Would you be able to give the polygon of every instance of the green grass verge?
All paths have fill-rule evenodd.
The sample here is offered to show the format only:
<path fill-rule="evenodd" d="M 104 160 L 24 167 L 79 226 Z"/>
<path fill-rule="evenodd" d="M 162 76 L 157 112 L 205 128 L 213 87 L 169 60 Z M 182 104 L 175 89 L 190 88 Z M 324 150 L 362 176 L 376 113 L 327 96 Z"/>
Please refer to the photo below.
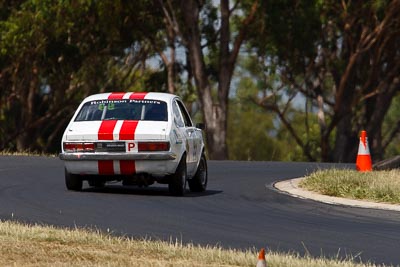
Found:
<path fill-rule="evenodd" d="M 327 169 L 329 170 L 319 170 L 306 177 L 299 185 L 300 187 L 326 195 L 340 197 L 389 203 L 400 204 L 400 170 L 364 172 L 360 172 L 353 170 Z"/>
<path fill-rule="evenodd" d="M 0 266 L 173 266 L 256 266 L 257 258 L 257 251 L 243 251 L 223 249 L 218 247 L 203 247 L 192 245 L 184 245 L 179 242 L 166 242 L 146 240 L 137 240 L 114 236 L 96 231 L 77 229 L 68 230 L 45 226 L 29 225 L 6 221 L 0 221 Z M 367 267 L 384 266 L 367 263 L 361 264 L 354 262 L 352 258 L 344 259 L 334 259 L 302 257 L 296 254 L 283 254 L 269 251 L 266 256 L 268 266 L 315 267 L 337 267 L 341 266 L 350 267 Z"/>

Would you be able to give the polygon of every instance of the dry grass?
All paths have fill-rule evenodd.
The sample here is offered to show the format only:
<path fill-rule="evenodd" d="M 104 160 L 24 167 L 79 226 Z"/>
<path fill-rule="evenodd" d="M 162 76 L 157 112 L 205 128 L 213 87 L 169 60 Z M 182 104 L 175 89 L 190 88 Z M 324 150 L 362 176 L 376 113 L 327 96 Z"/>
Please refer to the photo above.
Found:
<path fill-rule="evenodd" d="M 145 240 L 135 240 L 113 236 L 88 230 L 78 229 L 67 230 L 35 225 L 31 226 L 10 222 L 0 222 L 0 266 L 251 266 L 255 267 L 257 260 L 257 251 L 248 251 L 226 250 L 221 248 L 203 247 L 191 245 L 183 245 L 179 242 L 165 242 Z M 379 265 L 354 263 L 351 259 L 345 260 L 330 260 L 322 258 L 314 259 L 310 257 L 303 257 L 293 254 L 282 254 L 270 252 L 266 255 L 268 266 L 284 266 L 301 267 L 305 266 L 316 267 L 328 266 L 335 267 L 343 266 L 348 267 L 373 267 Z"/>
<path fill-rule="evenodd" d="M 400 170 L 364 172 L 358 172 L 354 170 L 345 170 L 331 169 L 329 170 L 321 170 L 313 173 L 300 183 L 300 187 L 327 195 L 348 198 L 369 200 L 379 202 L 393 203 L 400 204 Z"/>
<path fill-rule="evenodd" d="M 246 266 L 242 264 L 254 256 L 244 252 L 236 255 L 236 251 L 225 251 L 221 249 L 213 249 L 190 246 L 184 246 L 178 242 L 174 243 L 168 243 L 146 240 L 137 241 L 125 238 L 115 237 L 97 232 L 79 229 L 68 230 L 51 227 L 22 225 L 4 221 L 0 225 L 0 240 L 1 244 L 0 251 L 1 255 L 0 266 L 10 265 L 23 266 Z"/>

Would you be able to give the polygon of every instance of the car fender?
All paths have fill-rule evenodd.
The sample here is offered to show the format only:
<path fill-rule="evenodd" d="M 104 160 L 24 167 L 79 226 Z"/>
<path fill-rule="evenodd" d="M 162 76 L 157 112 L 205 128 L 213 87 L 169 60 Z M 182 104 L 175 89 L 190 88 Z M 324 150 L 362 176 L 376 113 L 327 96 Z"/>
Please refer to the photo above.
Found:
<path fill-rule="evenodd" d="M 195 170 L 194 174 L 196 173 L 200 163 L 201 158 L 204 153 L 205 156 L 205 147 L 204 142 L 201 142 L 201 147 L 200 151 L 196 164 L 196 172 Z M 191 176 L 190 178 L 192 178 Z"/>
<path fill-rule="evenodd" d="M 173 121 L 172 119 L 169 137 L 171 148 L 171 152 L 173 152 L 176 156 L 175 162 L 176 164 L 175 171 L 177 167 L 183 156 L 187 151 L 186 145 L 186 141 L 184 137 L 180 132 Z"/>

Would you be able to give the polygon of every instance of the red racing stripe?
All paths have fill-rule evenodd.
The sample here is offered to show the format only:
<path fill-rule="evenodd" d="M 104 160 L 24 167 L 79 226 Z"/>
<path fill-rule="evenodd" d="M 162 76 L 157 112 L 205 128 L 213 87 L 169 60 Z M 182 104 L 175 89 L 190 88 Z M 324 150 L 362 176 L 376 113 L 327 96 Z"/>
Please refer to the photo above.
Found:
<path fill-rule="evenodd" d="M 106 120 L 101 123 L 98 133 L 98 140 L 114 140 L 114 134 L 113 136 L 114 129 L 117 123 L 117 120 Z M 139 121 L 124 121 L 121 127 L 119 135 L 119 140 L 134 140 L 135 136 L 135 132 Z M 110 175 L 115 174 L 113 160 L 98 160 L 98 168 L 99 174 L 104 175 Z M 120 168 L 121 174 L 134 174 L 136 171 L 135 161 L 129 160 L 120 160 Z M 125 96 L 126 92 L 116 92 L 110 94 L 108 98 L 110 100 L 116 100 L 121 99 Z M 132 93 L 129 98 L 139 100 L 144 99 L 148 92 L 140 92 L 138 93 Z"/>
<path fill-rule="evenodd" d="M 109 121 L 105 120 L 107 121 L 102 121 L 98 133 L 98 140 L 113 140 L 113 133 L 115 126 L 117 122 L 116 120 L 111 120 Z M 111 100 L 122 99 L 123 97 L 126 93 L 124 92 L 114 92 L 116 93 L 111 93 L 108 98 L 109 99 Z"/>
<path fill-rule="evenodd" d="M 99 160 L 98 163 L 98 173 L 101 175 L 113 175 L 115 173 L 113 164 L 114 165 L 112 160 Z"/>
<path fill-rule="evenodd" d="M 98 140 L 113 140 L 113 133 L 117 120 L 103 120 L 101 124 L 98 133 Z"/>
<path fill-rule="evenodd" d="M 123 98 L 126 93 L 124 92 L 114 92 L 116 93 L 111 93 L 111 95 L 109 95 L 108 99 L 110 100 L 114 100 L 123 99 Z"/>
<path fill-rule="evenodd" d="M 134 140 L 135 138 L 135 133 L 138 123 L 138 121 L 130 121 L 126 120 L 128 121 L 124 121 L 120 130 L 119 136 L 119 140 Z"/>
<path fill-rule="evenodd" d="M 98 133 L 98 140 L 113 140 L 113 133 L 115 126 L 117 122 L 116 120 L 111 120 L 109 121 L 102 121 Z M 112 175 L 115 173 L 113 164 L 114 165 L 112 160 L 99 160 L 98 163 L 98 173 L 101 175 Z M 119 92 L 117 93 L 111 93 L 108 98 L 109 99 L 122 99 L 125 94 L 124 92 Z"/>
<path fill-rule="evenodd" d="M 138 121 L 124 121 L 119 134 L 119 140 L 134 140 L 135 138 L 135 133 L 138 123 Z M 132 93 L 129 98 L 132 99 L 139 100 L 144 99 L 147 94 L 147 92 L 140 92 L 136 93 Z"/>
<path fill-rule="evenodd" d="M 136 100 L 140 100 L 144 99 L 147 94 L 147 92 L 139 92 L 137 93 L 132 93 L 129 98 L 132 99 Z"/>
<path fill-rule="evenodd" d="M 136 172 L 136 170 L 135 161 L 131 160 L 120 160 L 120 170 L 122 175 L 126 175 L 135 174 Z"/>

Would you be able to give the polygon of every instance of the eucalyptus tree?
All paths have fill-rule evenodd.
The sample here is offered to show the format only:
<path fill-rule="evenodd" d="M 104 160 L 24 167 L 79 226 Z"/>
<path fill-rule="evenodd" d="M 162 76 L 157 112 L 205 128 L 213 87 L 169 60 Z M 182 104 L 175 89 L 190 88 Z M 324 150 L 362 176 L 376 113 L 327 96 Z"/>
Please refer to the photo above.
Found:
<path fill-rule="evenodd" d="M 129 66 L 125 76 L 133 77 L 132 70 L 137 63 L 143 63 L 147 57 L 148 50 L 142 45 L 138 45 L 143 38 L 143 27 L 146 27 L 146 34 L 155 33 L 154 23 L 158 23 L 158 16 L 153 16 L 152 1 L 99 1 L 84 0 L 70 1 L 42 1 L 28 0 L 26 1 L 12 1 L 1 15 L 0 28 L 0 130 L 0 149 L 31 150 L 50 150 L 52 145 L 57 144 L 62 130 L 81 98 L 89 94 L 109 90 L 118 79 L 109 74 L 117 63 Z M 112 88 L 112 90 L 123 90 L 126 88 Z"/>
<path fill-rule="evenodd" d="M 368 132 L 371 150 L 375 159 L 381 159 L 385 149 L 399 131 L 399 119 L 382 133 L 382 127 L 393 98 L 398 94 L 400 87 L 400 0 L 382 1 L 303 1 L 296 3 L 280 0 L 263 2 L 264 20 L 258 20 L 257 28 L 253 28 L 253 44 L 264 70 L 264 78 L 272 74 L 279 76 L 279 80 L 270 87 L 261 88 L 264 93 L 255 96 L 255 101 L 267 110 L 275 112 L 287 127 L 309 160 L 321 159 L 327 161 L 353 162 L 357 152 L 359 131 L 364 128 Z M 291 118 L 287 113 L 299 94 L 307 99 L 305 110 L 305 128 L 300 131 L 291 127 Z M 320 130 L 320 156 L 316 156 L 309 145 L 310 139 L 302 137 L 309 127 L 308 116 L 317 116 Z"/>
<path fill-rule="evenodd" d="M 215 159 L 227 159 L 227 153 L 226 139 L 227 131 L 228 101 L 231 86 L 231 82 L 240 49 L 247 37 L 249 26 L 254 20 L 259 3 L 256 0 L 249 3 L 245 1 L 237 1 L 231 9 L 229 0 L 220 0 L 220 18 L 219 27 L 216 31 L 217 35 L 216 39 L 217 45 L 216 79 L 218 84 L 214 95 L 207 73 L 206 61 L 203 53 L 201 35 L 199 29 L 199 17 L 202 5 L 197 1 L 190 0 L 184 3 L 182 8 L 184 12 L 184 18 L 185 24 L 184 37 L 186 41 L 196 86 L 199 96 L 204 118 L 207 128 L 207 142 L 211 157 Z M 234 15 L 233 10 L 239 7 L 242 15 Z M 232 23 L 236 23 L 236 30 L 233 35 Z"/>
<path fill-rule="evenodd" d="M 163 10 L 168 33 L 172 31 L 186 51 L 188 77 L 194 81 L 204 121 L 207 128 L 206 137 L 209 155 L 213 159 L 227 159 L 228 153 L 226 138 L 227 134 L 228 101 L 231 88 L 231 82 L 240 49 L 247 39 L 249 26 L 254 22 L 260 1 L 246 1 L 242 0 L 234 1 L 224 0 L 216 1 L 206 0 L 202 1 L 198 0 L 179 1 L 167 0 L 158 0 Z"/>

